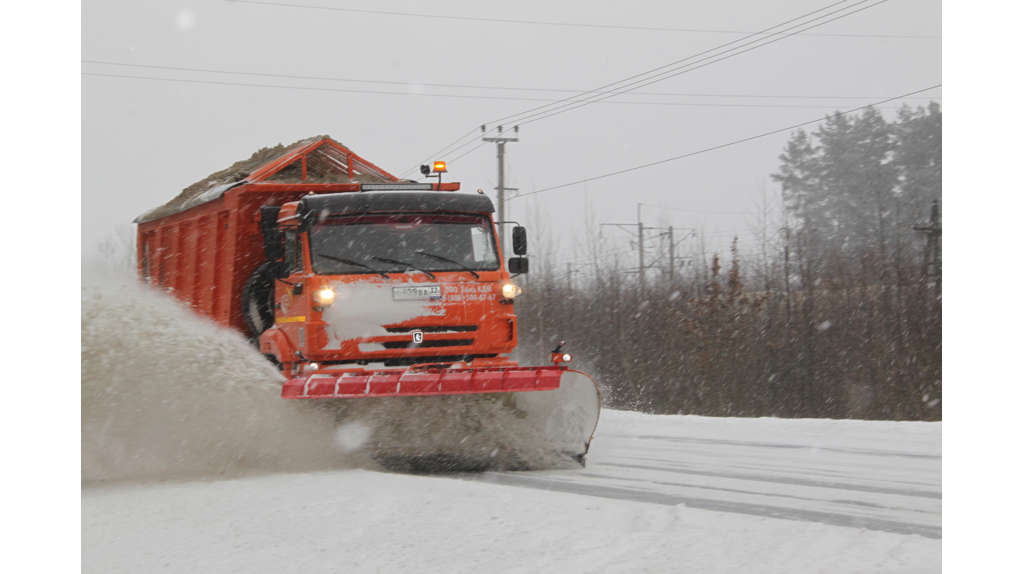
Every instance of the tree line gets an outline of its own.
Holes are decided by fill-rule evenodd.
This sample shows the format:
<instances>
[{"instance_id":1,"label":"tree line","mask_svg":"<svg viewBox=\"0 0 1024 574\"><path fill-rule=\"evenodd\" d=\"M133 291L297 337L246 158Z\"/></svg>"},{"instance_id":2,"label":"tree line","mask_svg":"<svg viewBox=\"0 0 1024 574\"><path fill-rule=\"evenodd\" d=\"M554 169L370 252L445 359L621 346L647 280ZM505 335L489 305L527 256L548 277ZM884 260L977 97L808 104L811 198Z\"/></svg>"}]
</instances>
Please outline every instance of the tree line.
<instances>
[{"instance_id":1,"label":"tree line","mask_svg":"<svg viewBox=\"0 0 1024 574\"><path fill-rule=\"evenodd\" d=\"M558 253L534 250L524 298L516 302L520 342L517 357L533 362L563 340L581 362L573 365L595 376L608 406L645 412L754 417L758 416L922 420L941 420L941 273L938 210L941 197L941 108L933 102L926 108L902 108L891 122L871 107L858 116L828 116L815 133L793 132L780 157L780 167L771 177L781 186L781 218L761 220L756 247L742 252L736 240L727 254L708 253L699 236L689 244L688 264L666 270L666 257L648 256L659 263L646 269L641 284L634 253L616 253L590 225L574 249L585 254L588 273L576 273Z\"/></svg>"}]
</instances>

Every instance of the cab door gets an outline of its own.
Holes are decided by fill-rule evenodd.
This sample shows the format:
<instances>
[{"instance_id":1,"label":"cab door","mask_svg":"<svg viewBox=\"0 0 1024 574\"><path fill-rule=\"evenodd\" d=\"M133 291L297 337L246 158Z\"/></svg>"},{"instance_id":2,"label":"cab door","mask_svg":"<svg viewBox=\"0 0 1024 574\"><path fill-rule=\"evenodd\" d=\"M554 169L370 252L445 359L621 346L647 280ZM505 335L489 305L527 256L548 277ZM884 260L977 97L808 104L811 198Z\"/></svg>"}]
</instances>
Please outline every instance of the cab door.
<instances>
[{"instance_id":1,"label":"cab door","mask_svg":"<svg viewBox=\"0 0 1024 574\"><path fill-rule=\"evenodd\" d=\"M276 295L275 314L277 327L283 331L295 349L304 352L309 342L309 333L307 323L311 318L309 315L311 310L309 287L305 285L307 279L301 239L296 231L289 230L284 233L284 245L285 261L290 272L286 279L276 281L275 291Z\"/></svg>"}]
</instances>

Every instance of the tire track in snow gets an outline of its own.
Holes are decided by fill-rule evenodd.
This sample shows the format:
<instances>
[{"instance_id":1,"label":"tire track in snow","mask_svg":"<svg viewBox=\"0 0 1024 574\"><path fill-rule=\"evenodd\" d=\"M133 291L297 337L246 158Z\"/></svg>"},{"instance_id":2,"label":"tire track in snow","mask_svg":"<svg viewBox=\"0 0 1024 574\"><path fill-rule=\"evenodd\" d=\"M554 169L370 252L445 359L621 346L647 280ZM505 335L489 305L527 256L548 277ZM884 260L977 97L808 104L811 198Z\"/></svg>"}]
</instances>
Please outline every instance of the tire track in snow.
<instances>
[{"instance_id":1,"label":"tire track in snow","mask_svg":"<svg viewBox=\"0 0 1024 574\"><path fill-rule=\"evenodd\" d=\"M752 421L737 422L735 427L723 426L732 435L747 425L756 440L744 440L744 436L731 436L726 439L671 436L667 433L632 433L612 430L592 453L588 470L531 473L494 473L470 478L498 484L665 505L678 505L707 510L867 529L941 540L941 457L937 441L910 435L911 442L898 443L895 449L881 448L884 425L849 429L855 434L830 436L808 433L808 445L792 438L772 443L764 433L766 428ZM868 430L872 438L863 438L857 433ZM727 421L714 424L733 425Z\"/></svg>"},{"instance_id":2,"label":"tire track in snow","mask_svg":"<svg viewBox=\"0 0 1024 574\"><path fill-rule=\"evenodd\" d=\"M818 447L806 445L773 443L755 442L683 437L673 437L649 435L641 435L632 438L651 440L659 440L691 443L712 444L789 449L816 449L822 451L838 452L845 454L856 454L868 456L886 456L940 460L942 455L936 455L900 452L831 447Z\"/></svg>"},{"instance_id":3,"label":"tire track in snow","mask_svg":"<svg viewBox=\"0 0 1024 574\"><path fill-rule=\"evenodd\" d=\"M835 483L807 480L797 478L710 471L704 471L692 469L683 470L652 466L605 462L602 466L608 466L638 469L723 478L728 478L761 482L772 482L784 484L845 490L851 490L884 494L941 499L941 492L934 492L918 490L880 487L847 483Z\"/></svg>"},{"instance_id":4,"label":"tire track in snow","mask_svg":"<svg viewBox=\"0 0 1024 574\"><path fill-rule=\"evenodd\" d=\"M698 498L660 492L573 482L565 482L529 475L506 473L494 473L480 476L477 480L511 486L532 488L607 498L674 506L681 504L691 508L812 522L910 535L918 535L928 538L941 539L941 527L894 521L890 520L787 507Z\"/></svg>"}]
</instances>

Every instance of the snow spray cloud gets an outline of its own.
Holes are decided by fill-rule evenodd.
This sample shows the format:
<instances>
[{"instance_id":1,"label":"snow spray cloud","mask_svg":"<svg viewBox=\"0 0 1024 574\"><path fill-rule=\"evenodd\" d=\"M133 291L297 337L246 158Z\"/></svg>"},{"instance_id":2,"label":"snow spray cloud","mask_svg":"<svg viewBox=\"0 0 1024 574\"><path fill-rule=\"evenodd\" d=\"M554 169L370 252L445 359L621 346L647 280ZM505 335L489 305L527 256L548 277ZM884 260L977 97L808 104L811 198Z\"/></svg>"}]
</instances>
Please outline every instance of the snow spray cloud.
<instances>
[{"instance_id":1,"label":"snow spray cloud","mask_svg":"<svg viewBox=\"0 0 1024 574\"><path fill-rule=\"evenodd\" d=\"M138 284L132 278L114 278L97 274L82 279L82 481L183 477L227 477L259 472L298 471L350 466L354 456L343 454L335 443L335 422L319 413L280 398L281 375L238 333L219 327L181 307L175 300Z\"/></svg>"},{"instance_id":2,"label":"snow spray cloud","mask_svg":"<svg viewBox=\"0 0 1024 574\"><path fill-rule=\"evenodd\" d=\"M373 452L371 456L386 468L403 472L450 472L580 468L569 453L551 449L549 436L528 420L507 395L474 394L470 395L444 395L420 397L395 397L350 401L331 405L331 413L340 423L335 435L336 447L345 452Z\"/></svg>"},{"instance_id":3,"label":"snow spray cloud","mask_svg":"<svg viewBox=\"0 0 1024 574\"><path fill-rule=\"evenodd\" d=\"M412 457L458 461L466 469L571 468L575 465L563 452L549 452L547 435L531 425L507 395L408 397L344 401L287 401L280 399L282 376L238 332L221 328L191 312L175 300L128 277L113 277L95 272L82 278L82 481L167 478L224 478L262 472L291 472L360 466L380 469L373 459L397 470L417 470L403 462Z\"/></svg>"}]
</instances>

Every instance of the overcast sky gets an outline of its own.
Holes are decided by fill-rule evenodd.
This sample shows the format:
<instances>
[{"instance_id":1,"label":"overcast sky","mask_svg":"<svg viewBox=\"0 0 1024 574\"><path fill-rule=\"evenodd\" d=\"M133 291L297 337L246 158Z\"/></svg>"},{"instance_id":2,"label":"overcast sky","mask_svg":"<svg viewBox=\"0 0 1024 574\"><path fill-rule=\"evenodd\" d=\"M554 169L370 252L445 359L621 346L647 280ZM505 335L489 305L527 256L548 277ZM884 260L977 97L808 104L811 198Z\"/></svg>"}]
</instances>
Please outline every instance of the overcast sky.
<instances>
[{"instance_id":1,"label":"overcast sky","mask_svg":"<svg viewBox=\"0 0 1024 574\"><path fill-rule=\"evenodd\" d=\"M396 176L426 160L449 160L449 180L492 194L497 179L494 144L477 147L479 141L437 157L431 154L481 125L663 66L834 4L835 0L623 2L519 2L280 0L264 2L198 1L187 2L87 1L82 4L82 244L84 256L114 229L175 196L181 189L261 148L326 133ZM525 193L650 163L761 134L941 83L941 3L935 0L848 1L808 18L843 8L864 10L808 31L607 100L524 125L518 142L507 145L507 184ZM511 200L509 218L536 223L536 212L548 218L541 237L564 247L583 232L585 196L597 222L636 222L638 202L646 224L702 228L719 250L737 233L746 242L762 185L774 199L779 189L770 179L789 131L637 171ZM882 105L889 117L903 101L915 106L942 100L940 88Z\"/></svg>"}]
</instances>

